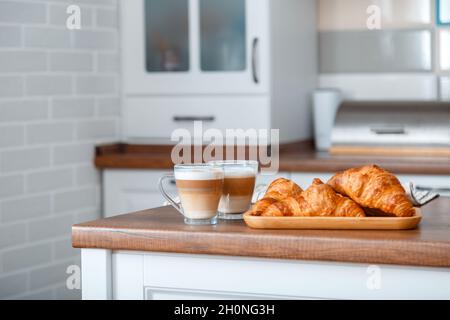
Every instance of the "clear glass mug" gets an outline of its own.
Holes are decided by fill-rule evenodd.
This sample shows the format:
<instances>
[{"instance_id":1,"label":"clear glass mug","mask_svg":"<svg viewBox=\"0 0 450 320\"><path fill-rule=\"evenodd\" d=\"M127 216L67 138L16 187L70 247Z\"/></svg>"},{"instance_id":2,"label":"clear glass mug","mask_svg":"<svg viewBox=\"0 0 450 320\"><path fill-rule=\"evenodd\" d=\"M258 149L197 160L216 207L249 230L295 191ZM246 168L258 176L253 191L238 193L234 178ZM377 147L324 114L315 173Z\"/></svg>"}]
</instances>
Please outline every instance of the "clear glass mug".
<instances>
[{"instance_id":1,"label":"clear glass mug","mask_svg":"<svg viewBox=\"0 0 450 320\"><path fill-rule=\"evenodd\" d=\"M212 161L207 163L215 166L222 167L224 172L224 185L218 209L219 213L219 218L229 220L233 220L242 219L243 214L250 208L255 188L256 178L260 164L256 161L250 160L223 160L221 161Z\"/></svg>"},{"instance_id":2,"label":"clear glass mug","mask_svg":"<svg viewBox=\"0 0 450 320\"><path fill-rule=\"evenodd\" d=\"M164 198L177 210L185 217L184 220L186 224L200 225L217 223L217 215L219 203L221 197L224 180L224 172L222 167L209 164L182 164L174 166L174 173L168 173L161 177L158 184L159 189ZM164 180L175 180L175 181L180 202L175 201L164 189Z\"/></svg>"}]
</instances>

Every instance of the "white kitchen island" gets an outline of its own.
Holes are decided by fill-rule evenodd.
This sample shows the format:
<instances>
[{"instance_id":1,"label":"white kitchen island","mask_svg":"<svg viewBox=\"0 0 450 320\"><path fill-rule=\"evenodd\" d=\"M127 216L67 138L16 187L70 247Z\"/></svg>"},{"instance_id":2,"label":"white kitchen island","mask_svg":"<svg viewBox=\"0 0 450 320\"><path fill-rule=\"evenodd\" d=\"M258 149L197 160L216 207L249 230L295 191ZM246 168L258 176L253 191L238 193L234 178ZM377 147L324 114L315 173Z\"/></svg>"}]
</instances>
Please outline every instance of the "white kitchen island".
<instances>
[{"instance_id":1,"label":"white kitchen island","mask_svg":"<svg viewBox=\"0 0 450 320\"><path fill-rule=\"evenodd\" d=\"M268 298L323 299L450 299L450 199L442 198L422 209L424 217L419 229L403 231L287 230L254 230L247 228L243 222L222 222L215 226L185 226L181 216L172 207L163 207L89 222L73 226L73 246L82 249L82 299L264 299Z\"/></svg>"}]
</instances>

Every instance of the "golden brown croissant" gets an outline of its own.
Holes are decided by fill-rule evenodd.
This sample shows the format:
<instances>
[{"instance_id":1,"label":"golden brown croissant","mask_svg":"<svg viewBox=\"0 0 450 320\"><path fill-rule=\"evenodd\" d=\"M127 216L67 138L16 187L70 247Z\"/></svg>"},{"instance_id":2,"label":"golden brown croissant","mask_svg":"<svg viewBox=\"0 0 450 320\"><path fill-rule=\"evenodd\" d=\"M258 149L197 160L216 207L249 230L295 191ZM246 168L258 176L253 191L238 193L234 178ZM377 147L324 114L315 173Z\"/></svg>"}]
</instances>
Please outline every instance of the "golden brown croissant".
<instances>
[{"instance_id":1,"label":"golden brown croissant","mask_svg":"<svg viewBox=\"0 0 450 320\"><path fill-rule=\"evenodd\" d=\"M325 216L348 217L364 217L365 215L363 209L352 200L338 194L329 186L325 184L319 179L314 179L313 184L306 190L299 195L294 197L290 197L271 205L260 215L267 216Z\"/></svg>"},{"instance_id":2,"label":"golden brown croissant","mask_svg":"<svg viewBox=\"0 0 450 320\"><path fill-rule=\"evenodd\" d=\"M263 214L266 209L271 205L277 202L278 202L278 200L271 198L264 198L259 200L251 207L250 214L255 216L259 216Z\"/></svg>"},{"instance_id":3,"label":"golden brown croissant","mask_svg":"<svg viewBox=\"0 0 450 320\"><path fill-rule=\"evenodd\" d=\"M250 211L252 215L260 216L269 206L276 202L284 199L291 196L297 196L303 191L297 184L290 180L283 178L278 178L271 183L268 188L263 198L257 201L253 206Z\"/></svg>"},{"instance_id":4,"label":"golden brown croissant","mask_svg":"<svg viewBox=\"0 0 450 320\"><path fill-rule=\"evenodd\" d=\"M375 165L370 165L358 168L354 168L338 173L327 182L335 191L350 198L363 207L368 209L368 211L383 215L404 217L413 216L415 212L412 204L405 191L396 177L387 171Z\"/></svg>"},{"instance_id":5,"label":"golden brown croissant","mask_svg":"<svg viewBox=\"0 0 450 320\"><path fill-rule=\"evenodd\" d=\"M288 197L294 197L298 195L303 191L302 188L292 181L284 178L278 178L271 183L268 188L263 198L271 198L275 199L279 201Z\"/></svg>"}]
</instances>

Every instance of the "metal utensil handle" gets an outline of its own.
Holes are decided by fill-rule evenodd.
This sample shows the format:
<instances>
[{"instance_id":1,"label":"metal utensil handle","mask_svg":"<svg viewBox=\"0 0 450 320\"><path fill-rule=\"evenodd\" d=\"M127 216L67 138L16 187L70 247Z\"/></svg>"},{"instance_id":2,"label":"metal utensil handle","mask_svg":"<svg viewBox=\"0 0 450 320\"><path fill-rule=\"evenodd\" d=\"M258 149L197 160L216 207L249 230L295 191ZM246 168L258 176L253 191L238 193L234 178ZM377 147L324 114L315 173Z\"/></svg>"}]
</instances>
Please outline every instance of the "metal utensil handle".
<instances>
[{"instance_id":1,"label":"metal utensil handle","mask_svg":"<svg viewBox=\"0 0 450 320\"><path fill-rule=\"evenodd\" d=\"M158 183L158 187L163 197L178 211L182 214L184 215L180 204L179 204L171 198L171 197L165 190L163 184L165 180L169 179L173 180L174 178L174 174L168 173L166 174L165 174L159 179Z\"/></svg>"},{"instance_id":2,"label":"metal utensil handle","mask_svg":"<svg viewBox=\"0 0 450 320\"><path fill-rule=\"evenodd\" d=\"M429 186L416 185L415 188L416 190L421 191L439 192L450 192L450 187L438 187L440 186L432 187L434 186L427 187Z\"/></svg>"},{"instance_id":3,"label":"metal utensil handle","mask_svg":"<svg viewBox=\"0 0 450 320\"><path fill-rule=\"evenodd\" d=\"M189 122L198 121L211 122L215 121L215 117L213 116L174 116L173 119L173 121L178 122Z\"/></svg>"},{"instance_id":4,"label":"metal utensil handle","mask_svg":"<svg viewBox=\"0 0 450 320\"><path fill-rule=\"evenodd\" d=\"M409 185L409 194L410 198L412 201L414 206L419 207L421 207L440 197L439 193L438 193L431 191L421 191L416 188L412 182L410 182Z\"/></svg>"},{"instance_id":5,"label":"metal utensil handle","mask_svg":"<svg viewBox=\"0 0 450 320\"><path fill-rule=\"evenodd\" d=\"M255 188L255 194L256 196L255 200L257 201L261 199L261 195L265 195L264 194L268 186L267 184L258 184Z\"/></svg>"},{"instance_id":6,"label":"metal utensil handle","mask_svg":"<svg viewBox=\"0 0 450 320\"><path fill-rule=\"evenodd\" d=\"M252 75L254 83L259 83L259 79L256 68L257 68L256 63L256 55L259 42L259 40L258 38L254 38L252 44Z\"/></svg>"}]
</instances>

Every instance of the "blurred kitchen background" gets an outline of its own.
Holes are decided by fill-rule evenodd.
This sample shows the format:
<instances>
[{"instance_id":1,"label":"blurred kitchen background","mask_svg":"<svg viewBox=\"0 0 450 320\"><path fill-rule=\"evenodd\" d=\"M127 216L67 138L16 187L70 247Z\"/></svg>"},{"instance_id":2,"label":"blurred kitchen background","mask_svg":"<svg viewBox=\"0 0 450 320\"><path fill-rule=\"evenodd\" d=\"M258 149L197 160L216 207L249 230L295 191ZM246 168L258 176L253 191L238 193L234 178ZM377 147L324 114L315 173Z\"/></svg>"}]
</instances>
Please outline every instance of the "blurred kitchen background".
<instances>
[{"instance_id":1,"label":"blurred kitchen background","mask_svg":"<svg viewBox=\"0 0 450 320\"><path fill-rule=\"evenodd\" d=\"M282 144L314 139L314 122L322 139L321 150L327 153L336 107L342 100L371 101L371 113L385 101L415 101L417 108L422 103L438 110L444 119L449 119L445 102L450 102L450 0L121 0L0 0L0 299L79 299L81 290L67 290L67 266L80 264L79 250L71 248L71 224L109 215L162 202L155 186L161 170L117 170L102 178L94 163L95 147L106 143L127 142L151 144L167 142L172 131L178 127L191 128L193 119L203 120L205 128L279 128ZM70 4L81 7L81 29L69 30L66 25ZM368 30L367 19L380 9L381 30ZM444 128L437 138L440 148L450 148L450 130ZM313 101L317 102L321 112L313 120ZM450 186L449 176L442 176L444 186ZM123 197L125 190L140 190ZM146 186L151 180L155 189Z\"/></svg>"}]
</instances>

